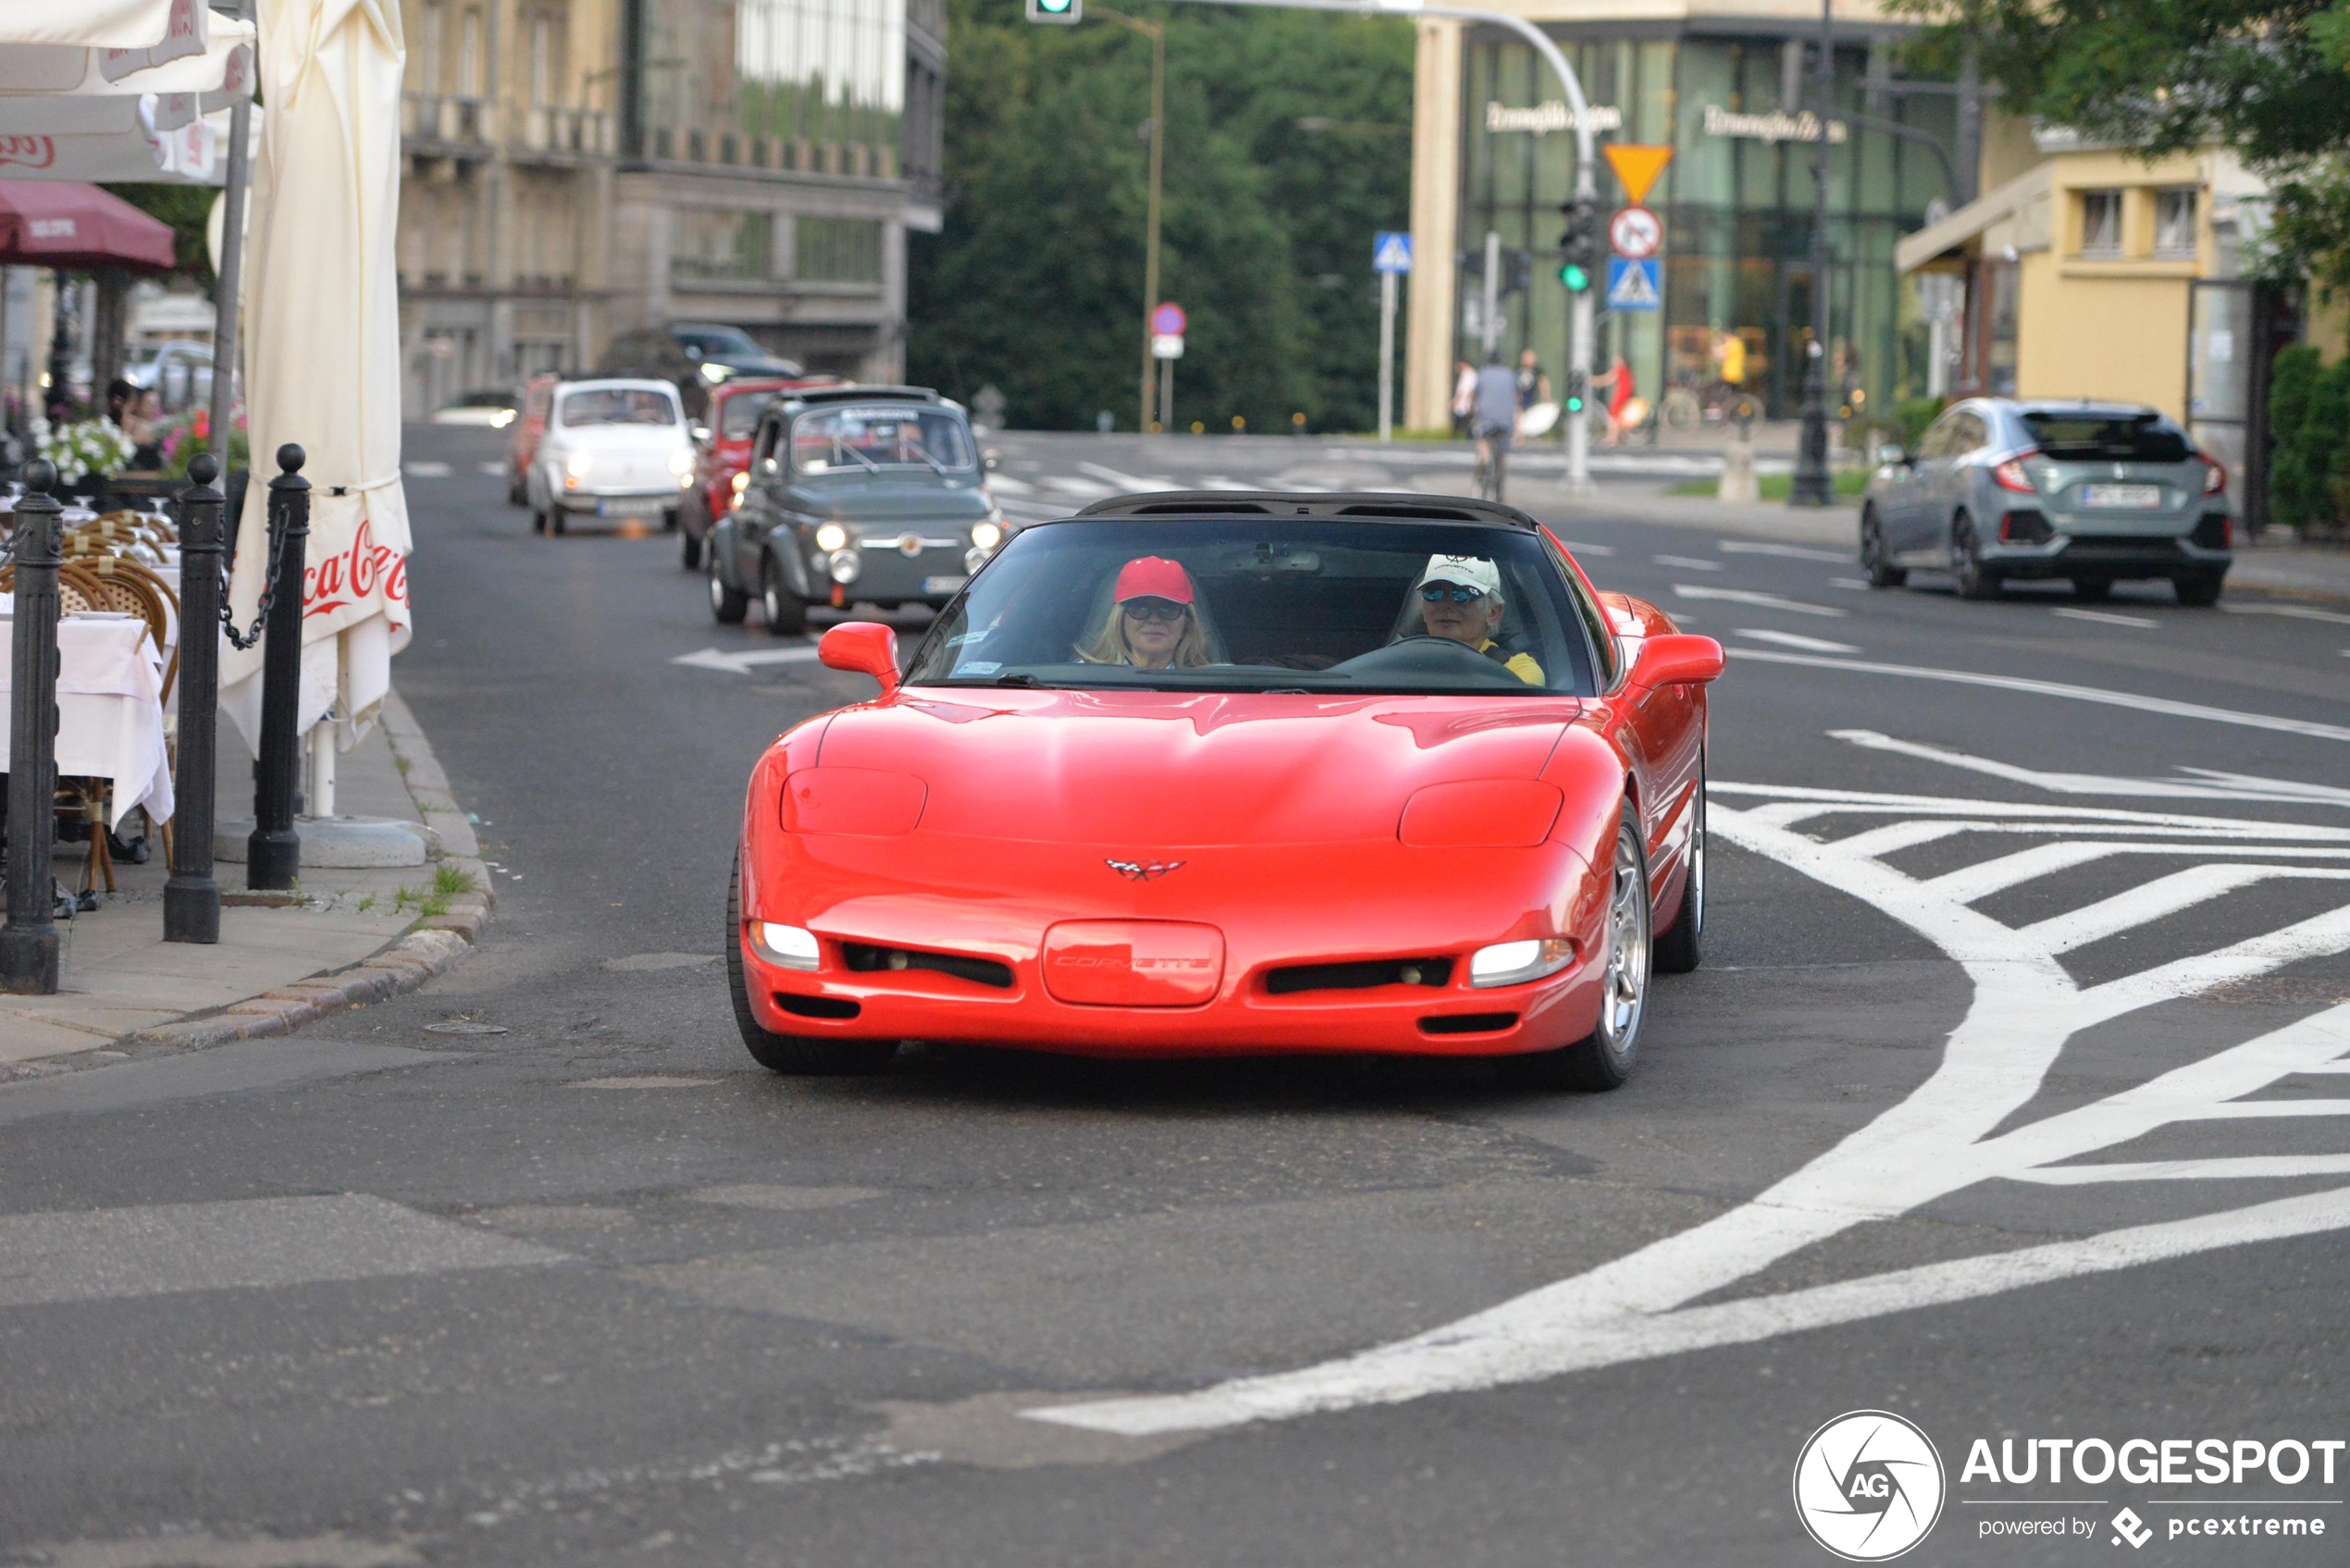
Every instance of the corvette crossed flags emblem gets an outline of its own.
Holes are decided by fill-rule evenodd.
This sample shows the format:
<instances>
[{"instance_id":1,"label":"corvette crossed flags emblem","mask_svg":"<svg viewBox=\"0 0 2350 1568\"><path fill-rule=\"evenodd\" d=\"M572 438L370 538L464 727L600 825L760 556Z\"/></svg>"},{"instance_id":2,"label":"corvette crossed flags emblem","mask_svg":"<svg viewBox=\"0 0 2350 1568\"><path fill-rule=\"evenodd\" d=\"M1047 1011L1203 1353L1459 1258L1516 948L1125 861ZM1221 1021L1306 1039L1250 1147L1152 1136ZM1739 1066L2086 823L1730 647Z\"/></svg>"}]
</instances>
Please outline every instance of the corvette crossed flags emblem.
<instances>
[{"instance_id":1,"label":"corvette crossed flags emblem","mask_svg":"<svg viewBox=\"0 0 2350 1568\"><path fill-rule=\"evenodd\" d=\"M1186 863L1182 861L1138 861L1111 858L1106 860L1105 864L1130 881L1145 882L1165 876Z\"/></svg>"}]
</instances>

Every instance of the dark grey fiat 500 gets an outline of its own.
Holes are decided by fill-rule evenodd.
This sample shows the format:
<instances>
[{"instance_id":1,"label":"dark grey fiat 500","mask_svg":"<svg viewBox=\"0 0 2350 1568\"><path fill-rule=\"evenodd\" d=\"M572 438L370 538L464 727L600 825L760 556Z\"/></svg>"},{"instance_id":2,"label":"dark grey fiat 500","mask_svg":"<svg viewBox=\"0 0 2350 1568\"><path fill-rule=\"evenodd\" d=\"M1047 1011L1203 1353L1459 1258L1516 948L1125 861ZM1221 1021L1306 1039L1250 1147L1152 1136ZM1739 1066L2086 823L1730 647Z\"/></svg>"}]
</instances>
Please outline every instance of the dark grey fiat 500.
<instances>
[{"instance_id":1,"label":"dark grey fiat 500","mask_svg":"<svg viewBox=\"0 0 2350 1568\"><path fill-rule=\"evenodd\" d=\"M1943 412L1911 451L1885 448L1866 489L1861 523L1860 557L1874 586L1898 586L1916 569L1950 572L1961 598L1993 598L2007 579L2067 578L2082 599L2101 599L2118 579L2168 579L2183 605L2216 603L2232 558L2233 519L2223 465L2197 450L2179 426L2157 410L2131 404L1979 398L1962 401Z\"/></svg>"},{"instance_id":2,"label":"dark grey fiat 500","mask_svg":"<svg viewBox=\"0 0 2350 1568\"><path fill-rule=\"evenodd\" d=\"M738 503L711 528L707 563L710 607L719 623L740 623L756 597L770 632L801 635L810 605L865 603L887 610L908 603L946 604L1003 540L1007 526L983 485L984 475L963 409L926 389L899 387L844 387L788 393L769 408L759 426Z\"/></svg>"}]
</instances>

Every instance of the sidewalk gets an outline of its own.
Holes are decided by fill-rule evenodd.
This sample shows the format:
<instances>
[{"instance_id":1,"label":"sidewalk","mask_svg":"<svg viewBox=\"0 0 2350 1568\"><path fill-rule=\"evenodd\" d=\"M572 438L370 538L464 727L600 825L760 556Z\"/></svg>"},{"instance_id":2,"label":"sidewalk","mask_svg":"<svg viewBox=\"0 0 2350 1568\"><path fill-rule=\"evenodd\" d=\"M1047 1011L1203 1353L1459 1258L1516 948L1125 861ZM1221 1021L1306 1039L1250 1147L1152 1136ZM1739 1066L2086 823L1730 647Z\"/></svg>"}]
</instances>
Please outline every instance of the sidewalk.
<instances>
[{"instance_id":1,"label":"sidewalk","mask_svg":"<svg viewBox=\"0 0 2350 1568\"><path fill-rule=\"evenodd\" d=\"M414 719L395 692L367 739L338 761L338 808L347 815L385 818L413 824L428 858L421 867L341 870L303 865L295 895L246 894L242 864L220 861L215 869L224 903L217 945L167 944L162 939L162 901L167 871L160 842L144 866L117 860L118 892L58 928L64 939L62 989L50 996L0 995L0 1077L52 1058L124 1044L197 1044L286 1032L325 1014L414 989L442 971L478 942L494 899L474 833ZM251 810L251 759L224 722L217 772L219 817L225 822ZM54 863L60 881L78 887L85 846L60 844Z\"/></svg>"}]
</instances>

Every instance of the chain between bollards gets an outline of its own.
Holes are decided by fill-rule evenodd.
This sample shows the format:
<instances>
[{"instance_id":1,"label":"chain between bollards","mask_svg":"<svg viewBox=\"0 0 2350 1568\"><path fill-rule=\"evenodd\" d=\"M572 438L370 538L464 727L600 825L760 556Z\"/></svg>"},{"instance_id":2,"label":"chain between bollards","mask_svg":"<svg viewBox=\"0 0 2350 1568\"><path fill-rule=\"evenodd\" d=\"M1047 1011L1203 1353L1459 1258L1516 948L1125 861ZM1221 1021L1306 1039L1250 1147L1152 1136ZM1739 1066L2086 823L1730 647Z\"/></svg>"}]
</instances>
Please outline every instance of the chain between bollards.
<instances>
[{"instance_id":1,"label":"chain between bollards","mask_svg":"<svg viewBox=\"0 0 2350 1568\"><path fill-rule=\"evenodd\" d=\"M26 493L16 504L12 539L15 573L6 882L6 924L0 927L0 992L53 994L60 984L61 937L54 923L55 761L58 717L56 692L60 602L58 578L63 544L60 503L53 496L56 471L43 461L25 469Z\"/></svg>"},{"instance_id":2,"label":"chain between bollards","mask_svg":"<svg viewBox=\"0 0 2350 1568\"><path fill-rule=\"evenodd\" d=\"M214 485L221 465L210 454L201 454L189 463L191 485L177 499L181 566L179 716L175 788L177 809L169 875L164 895L164 932L167 942L215 945L219 939L220 896L215 875L216 780L219 640L207 630L218 623L223 603L224 496Z\"/></svg>"},{"instance_id":3,"label":"chain between bollards","mask_svg":"<svg viewBox=\"0 0 2350 1568\"><path fill-rule=\"evenodd\" d=\"M300 840L293 827L306 549L311 485L298 474L306 460L301 446L288 442L277 451L280 474L269 481L267 506L273 558L271 575L286 589L275 595L266 620L260 747L255 792L254 827L248 843L247 886L254 890L291 890L299 873Z\"/></svg>"}]
</instances>

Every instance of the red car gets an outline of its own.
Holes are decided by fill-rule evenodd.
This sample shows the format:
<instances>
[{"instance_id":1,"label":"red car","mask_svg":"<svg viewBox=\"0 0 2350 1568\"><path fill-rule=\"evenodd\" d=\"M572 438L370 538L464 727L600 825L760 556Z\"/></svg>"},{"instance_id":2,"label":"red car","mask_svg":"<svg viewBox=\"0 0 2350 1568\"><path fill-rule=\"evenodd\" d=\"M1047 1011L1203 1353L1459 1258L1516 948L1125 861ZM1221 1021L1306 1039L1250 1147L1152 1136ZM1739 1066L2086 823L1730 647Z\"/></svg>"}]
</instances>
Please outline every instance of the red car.
<instances>
[{"instance_id":1,"label":"red car","mask_svg":"<svg viewBox=\"0 0 2350 1568\"><path fill-rule=\"evenodd\" d=\"M820 645L824 664L875 676L877 698L806 721L772 744L750 777L727 920L727 968L740 1034L756 1060L786 1074L879 1070L902 1039L1119 1056L1341 1052L1492 1056L1533 1082L1609 1089L1632 1070L1652 970L1695 968L1704 916L1706 685L1723 670L1722 649L1642 601L1597 593L1556 537L1511 507L1425 495L1180 494L1125 497L1015 535L924 633L901 678L894 632L875 623L835 626Z\"/></svg>"},{"instance_id":2,"label":"red car","mask_svg":"<svg viewBox=\"0 0 2350 1568\"><path fill-rule=\"evenodd\" d=\"M545 373L532 377L526 381L509 438L509 502L519 507L529 505L525 478L534 462L549 419L554 389L563 378L558 374Z\"/></svg>"},{"instance_id":3,"label":"red car","mask_svg":"<svg viewBox=\"0 0 2350 1568\"><path fill-rule=\"evenodd\" d=\"M710 391L705 433L698 438L695 480L680 509L682 563L690 571L701 566L704 541L714 521L730 510L736 496L735 480L748 472L752 443L761 415L776 392L802 382L780 379L749 379L723 382Z\"/></svg>"}]
</instances>

